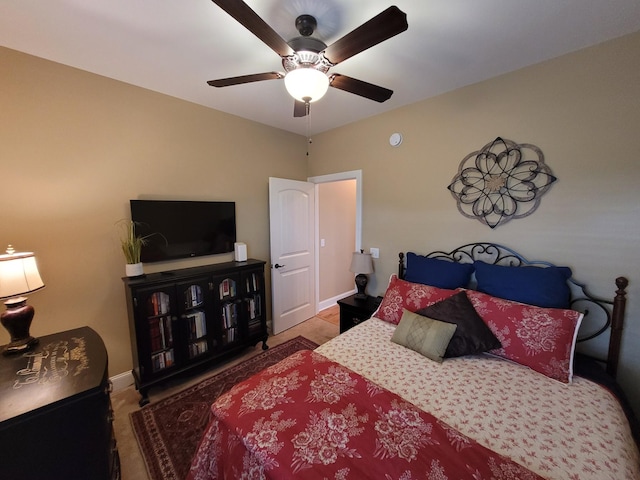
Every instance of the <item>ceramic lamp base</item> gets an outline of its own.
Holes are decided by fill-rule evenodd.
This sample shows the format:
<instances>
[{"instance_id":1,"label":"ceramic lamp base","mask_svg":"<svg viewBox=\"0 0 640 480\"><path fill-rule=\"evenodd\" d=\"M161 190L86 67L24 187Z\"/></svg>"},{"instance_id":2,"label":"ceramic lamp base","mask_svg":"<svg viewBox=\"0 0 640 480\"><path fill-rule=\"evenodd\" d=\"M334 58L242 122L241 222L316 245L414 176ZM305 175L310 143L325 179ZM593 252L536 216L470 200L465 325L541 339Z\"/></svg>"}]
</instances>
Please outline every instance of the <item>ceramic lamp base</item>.
<instances>
[{"instance_id":1,"label":"ceramic lamp base","mask_svg":"<svg viewBox=\"0 0 640 480\"><path fill-rule=\"evenodd\" d=\"M3 355L11 355L27 351L38 343L38 339L30 335L29 330L34 314L34 308L26 303L27 299L23 297L5 302L7 309L0 317L0 321L9 333L11 338L10 343L4 347Z\"/></svg>"},{"instance_id":2,"label":"ceramic lamp base","mask_svg":"<svg viewBox=\"0 0 640 480\"><path fill-rule=\"evenodd\" d=\"M358 274L355 278L356 288L357 286L357 292L355 295L355 299L366 299L367 295L365 291L367 283L368 283L368 279L367 275L363 274Z\"/></svg>"}]
</instances>

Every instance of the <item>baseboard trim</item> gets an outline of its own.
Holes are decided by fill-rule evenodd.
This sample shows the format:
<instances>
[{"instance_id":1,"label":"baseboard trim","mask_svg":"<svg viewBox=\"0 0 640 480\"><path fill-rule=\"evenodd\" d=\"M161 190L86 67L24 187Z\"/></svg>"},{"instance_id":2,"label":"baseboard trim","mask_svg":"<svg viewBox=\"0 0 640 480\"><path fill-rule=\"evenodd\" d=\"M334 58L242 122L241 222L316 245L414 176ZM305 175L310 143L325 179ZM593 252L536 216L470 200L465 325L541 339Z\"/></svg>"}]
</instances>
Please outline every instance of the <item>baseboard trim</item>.
<instances>
[{"instance_id":1,"label":"baseboard trim","mask_svg":"<svg viewBox=\"0 0 640 480\"><path fill-rule=\"evenodd\" d=\"M320 311L324 310L333 306L337 304L337 301L341 299L356 293L356 292L355 288L354 290L343 293L329 299L324 300L320 302L318 307Z\"/></svg>"},{"instance_id":2,"label":"baseboard trim","mask_svg":"<svg viewBox=\"0 0 640 480\"><path fill-rule=\"evenodd\" d=\"M123 390L128 387L134 384L135 382L131 371L127 371L129 372L124 372L109 378L112 383L113 387L113 392L117 392Z\"/></svg>"}]
</instances>

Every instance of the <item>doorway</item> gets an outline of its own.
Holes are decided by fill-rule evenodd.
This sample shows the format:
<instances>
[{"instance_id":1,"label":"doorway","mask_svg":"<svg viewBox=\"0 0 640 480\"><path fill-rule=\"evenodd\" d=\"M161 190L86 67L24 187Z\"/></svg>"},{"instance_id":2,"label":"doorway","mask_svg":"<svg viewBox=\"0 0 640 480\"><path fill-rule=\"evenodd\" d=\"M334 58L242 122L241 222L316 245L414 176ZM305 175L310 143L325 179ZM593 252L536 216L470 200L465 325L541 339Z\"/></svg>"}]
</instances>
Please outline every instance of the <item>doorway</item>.
<instances>
[{"instance_id":1,"label":"doorway","mask_svg":"<svg viewBox=\"0 0 640 480\"><path fill-rule=\"evenodd\" d=\"M341 182L348 183L353 191L349 198L352 215L348 220L349 225L345 228L351 229L350 245L343 247L343 258L326 260L337 263L335 268L347 275L352 248L359 249L361 241L362 182L362 172L360 170L308 178L307 182L271 177L269 181L269 189L272 296L272 330L275 335L315 315L320 309L320 285L323 280L319 275L321 240L319 233L320 206L317 200L320 186ZM350 278L344 276L346 292L336 292L333 298L323 299L323 308L326 301L328 306L355 290Z\"/></svg>"},{"instance_id":2,"label":"doorway","mask_svg":"<svg viewBox=\"0 0 640 480\"><path fill-rule=\"evenodd\" d=\"M357 170L308 178L308 181L316 185L316 213L315 217L316 227L316 313L335 304L340 299L356 291L352 273L348 271L353 251L358 251L361 247L362 203L362 170Z\"/></svg>"}]
</instances>

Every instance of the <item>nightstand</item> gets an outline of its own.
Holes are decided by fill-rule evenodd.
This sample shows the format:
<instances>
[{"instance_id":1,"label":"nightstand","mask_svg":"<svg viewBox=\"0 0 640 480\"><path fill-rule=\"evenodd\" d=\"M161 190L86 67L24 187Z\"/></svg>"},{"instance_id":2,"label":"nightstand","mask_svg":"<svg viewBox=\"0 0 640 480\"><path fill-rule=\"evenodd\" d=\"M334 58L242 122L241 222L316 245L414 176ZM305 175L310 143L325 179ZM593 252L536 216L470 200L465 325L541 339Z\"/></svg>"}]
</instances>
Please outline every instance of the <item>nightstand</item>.
<instances>
[{"instance_id":1,"label":"nightstand","mask_svg":"<svg viewBox=\"0 0 640 480\"><path fill-rule=\"evenodd\" d=\"M340 333L344 332L350 328L365 320L369 319L381 303L382 297L375 297L369 296L365 299L356 299L355 294L337 301L340 307Z\"/></svg>"},{"instance_id":2,"label":"nightstand","mask_svg":"<svg viewBox=\"0 0 640 480\"><path fill-rule=\"evenodd\" d=\"M121 478L118 452L113 434L110 395L111 387L107 372L107 354L103 341L89 326L72 330L40 337L39 342L33 349L20 355L0 357L0 458L0 471L3 477L29 480L50 479L73 479L112 480Z\"/></svg>"}]
</instances>

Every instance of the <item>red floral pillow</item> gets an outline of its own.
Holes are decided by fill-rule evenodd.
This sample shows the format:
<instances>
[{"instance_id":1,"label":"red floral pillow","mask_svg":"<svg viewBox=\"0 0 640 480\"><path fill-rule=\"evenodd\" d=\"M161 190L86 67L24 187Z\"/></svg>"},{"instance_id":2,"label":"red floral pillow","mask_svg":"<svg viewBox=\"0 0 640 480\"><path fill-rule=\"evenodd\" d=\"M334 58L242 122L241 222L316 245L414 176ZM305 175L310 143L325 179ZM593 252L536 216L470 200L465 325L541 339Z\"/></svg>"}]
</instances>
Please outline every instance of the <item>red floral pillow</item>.
<instances>
[{"instance_id":1,"label":"red floral pillow","mask_svg":"<svg viewBox=\"0 0 640 480\"><path fill-rule=\"evenodd\" d=\"M408 282L400 279L394 274L391 278L383 299L379 307L372 316L397 325L401 320L404 309L414 313L418 310L428 306L451 296L456 293L456 291L420 284Z\"/></svg>"},{"instance_id":2,"label":"red floral pillow","mask_svg":"<svg viewBox=\"0 0 640 480\"><path fill-rule=\"evenodd\" d=\"M573 310L543 308L502 299L468 289L466 294L476 310L501 343L502 347L488 352L521 364L547 376L565 383L571 383L573 372L573 359L577 334L583 314Z\"/></svg>"}]
</instances>

